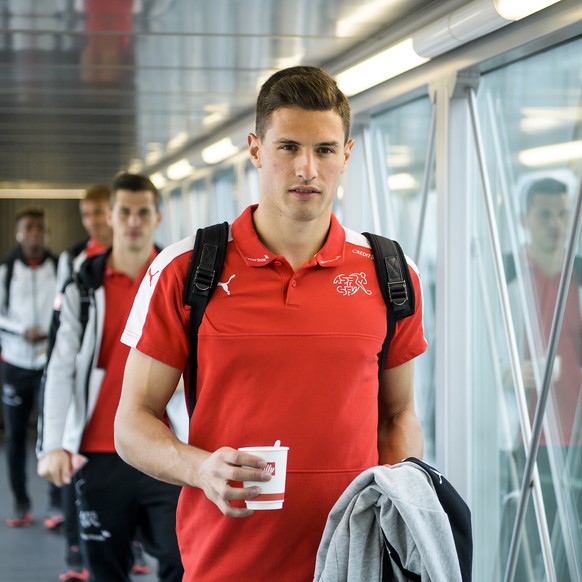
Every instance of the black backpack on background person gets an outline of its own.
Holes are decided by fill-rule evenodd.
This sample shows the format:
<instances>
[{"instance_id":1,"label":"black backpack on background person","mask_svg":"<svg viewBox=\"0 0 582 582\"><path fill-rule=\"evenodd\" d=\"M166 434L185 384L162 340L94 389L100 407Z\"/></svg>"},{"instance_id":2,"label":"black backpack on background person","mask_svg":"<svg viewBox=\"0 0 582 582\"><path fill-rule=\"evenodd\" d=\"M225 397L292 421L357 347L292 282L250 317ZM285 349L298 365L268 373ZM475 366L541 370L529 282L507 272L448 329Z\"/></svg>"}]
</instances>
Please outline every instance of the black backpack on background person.
<instances>
[{"instance_id":1,"label":"black backpack on background person","mask_svg":"<svg viewBox=\"0 0 582 582\"><path fill-rule=\"evenodd\" d=\"M189 335L190 343L188 400L188 411L191 418L196 402L198 330L207 305L219 281L226 256L229 232L229 224L224 222L218 224L198 229L190 260L183 298L184 303L191 306ZM364 232L363 234L370 242L381 290L387 306L387 332L379 360L379 378L382 374L389 346L397 321L413 314L415 310L415 294L406 258L399 244L391 239L382 236Z\"/></svg>"}]
</instances>

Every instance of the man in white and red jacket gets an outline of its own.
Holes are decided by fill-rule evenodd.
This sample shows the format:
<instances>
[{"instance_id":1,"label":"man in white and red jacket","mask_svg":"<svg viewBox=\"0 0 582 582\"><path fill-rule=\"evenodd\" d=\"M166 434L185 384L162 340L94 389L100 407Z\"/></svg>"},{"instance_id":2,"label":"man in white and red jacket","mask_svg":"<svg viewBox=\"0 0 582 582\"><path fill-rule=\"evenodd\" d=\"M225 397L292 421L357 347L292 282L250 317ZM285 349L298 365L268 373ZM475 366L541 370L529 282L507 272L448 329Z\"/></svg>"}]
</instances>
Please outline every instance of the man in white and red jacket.
<instances>
[{"instance_id":1,"label":"man in white and red jacket","mask_svg":"<svg viewBox=\"0 0 582 582\"><path fill-rule=\"evenodd\" d=\"M10 527L28 526L32 522L31 503L26 481L26 441L30 417L39 393L43 371L46 361L47 339L56 287L56 259L46 248L47 231L44 210L36 207L25 207L16 214L16 239L18 244L0 263L0 336L3 363L2 398L6 436L6 450L9 482L14 500L14 512L6 521ZM49 504L60 505L58 491L52 490L54 498Z\"/></svg>"}]
</instances>

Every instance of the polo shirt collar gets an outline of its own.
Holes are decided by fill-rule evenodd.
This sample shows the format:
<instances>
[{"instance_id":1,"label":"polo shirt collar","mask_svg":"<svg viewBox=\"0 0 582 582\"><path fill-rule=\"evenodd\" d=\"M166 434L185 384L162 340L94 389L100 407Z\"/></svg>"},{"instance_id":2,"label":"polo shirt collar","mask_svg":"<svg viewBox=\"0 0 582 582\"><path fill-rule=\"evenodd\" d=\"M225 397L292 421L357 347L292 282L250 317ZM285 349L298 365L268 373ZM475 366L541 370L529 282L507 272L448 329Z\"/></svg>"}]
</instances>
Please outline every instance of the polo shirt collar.
<instances>
[{"instance_id":1,"label":"polo shirt collar","mask_svg":"<svg viewBox=\"0 0 582 582\"><path fill-rule=\"evenodd\" d=\"M258 205L251 205L245 209L239 217L233 222L231 230L234 241L247 265L257 267L267 265L278 257L265 247L258 237L253 224L252 215ZM316 263L323 267L336 266L344 262L345 231L335 216L332 213L329 232L325 244L315 256Z\"/></svg>"}]
</instances>

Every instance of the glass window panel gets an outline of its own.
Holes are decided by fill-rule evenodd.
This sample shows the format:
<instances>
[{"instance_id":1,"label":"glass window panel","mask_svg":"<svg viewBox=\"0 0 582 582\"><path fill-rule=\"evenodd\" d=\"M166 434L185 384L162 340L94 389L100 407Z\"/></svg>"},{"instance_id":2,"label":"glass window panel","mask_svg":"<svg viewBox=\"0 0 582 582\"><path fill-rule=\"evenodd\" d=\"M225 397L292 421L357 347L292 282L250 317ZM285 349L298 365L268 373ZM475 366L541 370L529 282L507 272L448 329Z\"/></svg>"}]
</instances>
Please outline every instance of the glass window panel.
<instances>
[{"instance_id":1,"label":"glass window panel","mask_svg":"<svg viewBox=\"0 0 582 582\"><path fill-rule=\"evenodd\" d=\"M170 235L171 239L170 242L175 242L183 238L182 229L182 219L181 219L183 208L182 187L175 187L170 193L170 203L169 207L170 211L170 216L168 217L170 225Z\"/></svg>"},{"instance_id":2,"label":"glass window panel","mask_svg":"<svg viewBox=\"0 0 582 582\"><path fill-rule=\"evenodd\" d=\"M214 178L212 184L212 190L209 202L209 224L226 221L231 222L236 218L238 213L237 196L237 186L235 170L232 167L218 173Z\"/></svg>"},{"instance_id":3,"label":"glass window panel","mask_svg":"<svg viewBox=\"0 0 582 582\"><path fill-rule=\"evenodd\" d=\"M206 192L206 180L202 179L191 183L189 187L190 204L191 232L194 233L199 228L203 227L209 224L207 215L208 213L208 208Z\"/></svg>"},{"instance_id":4,"label":"glass window panel","mask_svg":"<svg viewBox=\"0 0 582 582\"><path fill-rule=\"evenodd\" d=\"M369 137L375 172L373 179L376 186L379 218L382 233L399 241L406 254L418 264L423 287L425 335L429 345L428 351L417 359L415 377L415 406L423 427L426 460L435 463L435 386L434 382L435 350L435 300L436 278L435 266L436 258L436 195L433 179L429 183L426 215L422 232L420 230L423 195L422 188L426 166L426 159L430 130L432 106L427 96L377 115L372 120ZM362 216L368 216L366 229L373 229L372 217L374 210L368 196L361 196L362 204L367 207ZM420 257L415 257L418 235L423 237ZM430 172L433 177L435 172L430 167Z\"/></svg>"},{"instance_id":5,"label":"glass window panel","mask_svg":"<svg viewBox=\"0 0 582 582\"><path fill-rule=\"evenodd\" d=\"M582 40L578 39L490 72L482 77L478 95L478 105L490 180L492 186L516 341L524 384L528 419L532 422L541 387L560 279L563 271L574 204L582 169L582 92L579 73L582 68ZM511 374L507 341L503 333L500 302L486 227L486 216L481 193L475 208L475 247L474 282L479 296L475 296L475 386L476 456L476 483L489 483L486 494L474 497L483 505L476 513L488 523L476 529L491 539L510 540L517 505L515 481L521 485L525 463L524 439L519 420L516 387ZM581 283L577 261L567 298L564 321L559 334L542 437L537 458L545 510L552 539L552 550L558 581L582 576L582 544L580 526L582 519L582 415L580 397L582 353ZM538 530L530 499L515 580L545 580ZM501 572L505 570L506 551L501 550L497 560ZM496 501L500 513L495 516L487 507L488 501ZM488 326L498 330L495 341L487 335ZM492 442L496 442L498 463L495 459Z\"/></svg>"},{"instance_id":6,"label":"glass window panel","mask_svg":"<svg viewBox=\"0 0 582 582\"><path fill-rule=\"evenodd\" d=\"M156 244L161 248L162 248L168 245L171 239L170 232L170 227L169 222L166 211L167 207L167 196L162 192L160 203L160 211L162 215L162 219L160 224L155 233L154 239Z\"/></svg>"}]
</instances>

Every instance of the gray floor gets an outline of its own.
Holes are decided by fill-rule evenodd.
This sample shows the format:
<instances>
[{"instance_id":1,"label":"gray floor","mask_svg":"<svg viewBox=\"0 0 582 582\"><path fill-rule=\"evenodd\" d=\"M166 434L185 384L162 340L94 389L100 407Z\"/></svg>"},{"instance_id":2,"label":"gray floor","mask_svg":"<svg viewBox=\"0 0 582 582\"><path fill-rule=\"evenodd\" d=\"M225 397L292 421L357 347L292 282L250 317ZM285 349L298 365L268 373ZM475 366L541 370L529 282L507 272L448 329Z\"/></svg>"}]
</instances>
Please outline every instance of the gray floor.
<instances>
[{"instance_id":1,"label":"gray floor","mask_svg":"<svg viewBox=\"0 0 582 582\"><path fill-rule=\"evenodd\" d=\"M33 500L33 524L27 528L9 528L4 521L12 509L12 501L7 482L3 432L0 430L0 582L58 582L58 574L65 570L64 556L65 550L65 542L62 534L47 531L43 525L44 513L47 502L47 483L36 475L36 460L34 456L34 435L31 435L28 458L28 477L31 496ZM155 582L157 578L152 571L152 574L132 576L133 582ZM155 572L155 560L148 556L148 563Z\"/></svg>"}]
</instances>

